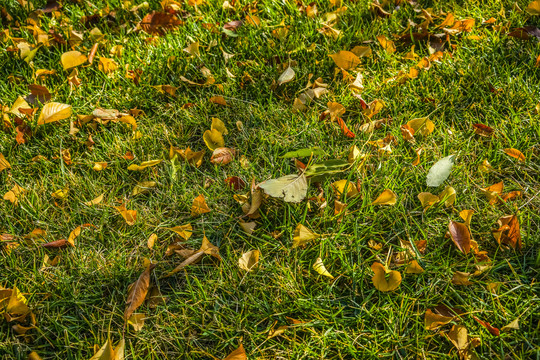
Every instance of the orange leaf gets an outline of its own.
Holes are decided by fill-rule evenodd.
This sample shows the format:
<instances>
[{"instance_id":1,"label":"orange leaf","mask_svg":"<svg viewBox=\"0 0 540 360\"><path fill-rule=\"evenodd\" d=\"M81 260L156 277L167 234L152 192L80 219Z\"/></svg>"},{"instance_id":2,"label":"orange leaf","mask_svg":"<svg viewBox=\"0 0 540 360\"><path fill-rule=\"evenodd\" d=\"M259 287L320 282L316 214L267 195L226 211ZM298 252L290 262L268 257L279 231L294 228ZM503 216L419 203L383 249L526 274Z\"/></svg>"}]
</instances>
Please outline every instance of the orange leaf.
<instances>
[{"instance_id":1,"label":"orange leaf","mask_svg":"<svg viewBox=\"0 0 540 360\"><path fill-rule=\"evenodd\" d=\"M503 150L506 154L519 160L524 162L526 159L523 153L520 151L516 149L512 148L507 148Z\"/></svg>"},{"instance_id":2,"label":"orange leaf","mask_svg":"<svg viewBox=\"0 0 540 360\"><path fill-rule=\"evenodd\" d=\"M355 134L347 128L346 124L345 123L342 119L338 117L336 120L338 123L343 132L343 134L349 138L355 138Z\"/></svg>"},{"instance_id":3,"label":"orange leaf","mask_svg":"<svg viewBox=\"0 0 540 360\"><path fill-rule=\"evenodd\" d=\"M508 245L513 248L521 249L522 245L519 222L518 218L514 215L509 215L501 217L498 221L499 229L495 230L492 230L492 233L498 243Z\"/></svg>"},{"instance_id":4,"label":"orange leaf","mask_svg":"<svg viewBox=\"0 0 540 360\"><path fill-rule=\"evenodd\" d=\"M451 221L449 225L449 231L452 239L456 246L462 253L467 254L470 252L471 246L471 241L470 232L466 225L462 223L454 222L456 221Z\"/></svg>"},{"instance_id":5,"label":"orange leaf","mask_svg":"<svg viewBox=\"0 0 540 360\"><path fill-rule=\"evenodd\" d=\"M477 321L477 322L488 330L491 334L495 336L499 336L500 334L500 333L499 329L494 327L488 322L484 321L480 319L475 316L472 317Z\"/></svg>"},{"instance_id":6,"label":"orange leaf","mask_svg":"<svg viewBox=\"0 0 540 360\"><path fill-rule=\"evenodd\" d=\"M137 211L135 210L127 210L124 204L121 205L117 207L115 205L114 207L120 214L125 220L128 225L134 225L136 221Z\"/></svg>"},{"instance_id":7,"label":"orange leaf","mask_svg":"<svg viewBox=\"0 0 540 360\"><path fill-rule=\"evenodd\" d=\"M195 216L210 212L211 210L208 206L205 200L205 197L201 194L193 200L193 202L191 210L191 216Z\"/></svg>"}]
</instances>

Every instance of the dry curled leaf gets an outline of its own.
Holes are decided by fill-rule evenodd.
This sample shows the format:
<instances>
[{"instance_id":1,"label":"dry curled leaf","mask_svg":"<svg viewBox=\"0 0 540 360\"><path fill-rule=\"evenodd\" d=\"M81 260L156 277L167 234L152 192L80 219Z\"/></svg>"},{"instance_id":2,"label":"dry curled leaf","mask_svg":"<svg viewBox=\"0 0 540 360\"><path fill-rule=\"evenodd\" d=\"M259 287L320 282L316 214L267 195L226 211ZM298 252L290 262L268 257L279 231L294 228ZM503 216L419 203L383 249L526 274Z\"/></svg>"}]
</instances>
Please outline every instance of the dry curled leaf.
<instances>
[{"instance_id":1,"label":"dry curled leaf","mask_svg":"<svg viewBox=\"0 0 540 360\"><path fill-rule=\"evenodd\" d=\"M224 165L228 164L233 161L235 155L235 151L232 149L224 147L219 147L214 150L210 160L211 163L216 164Z\"/></svg>"},{"instance_id":2,"label":"dry curled leaf","mask_svg":"<svg viewBox=\"0 0 540 360\"><path fill-rule=\"evenodd\" d=\"M477 322L488 330L491 334L495 336L499 336L500 334L500 332L498 328L494 327L488 322L482 320L475 316L472 317L477 321Z\"/></svg>"},{"instance_id":3,"label":"dry curled leaf","mask_svg":"<svg viewBox=\"0 0 540 360\"><path fill-rule=\"evenodd\" d=\"M141 162L140 165L135 164L129 165L127 169L133 171L140 171L148 167L151 167L159 164L164 160L152 160L148 161Z\"/></svg>"},{"instance_id":4,"label":"dry curled leaf","mask_svg":"<svg viewBox=\"0 0 540 360\"><path fill-rule=\"evenodd\" d=\"M329 279L334 279L334 276L330 274L330 273L326 268L321 258L319 256L319 259L318 257L313 265L313 269L319 274L331 278Z\"/></svg>"},{"instance_id":5,"label":"dry curled leaf","mask_svg":"<svg viewBox=\"0 0 540 360\"><path fill-rule=\"evenodd\" d=\"M200 194L193 200L193 201L191 209L191 216L197 216L206 213L210 212L211 210L208 206L205 199L204 195Z\"/></svg>"},{"instance_id":6,"label":"dry curled leaf","mask_svg":"<svg viewBox=\"0 0 540 360\"><path fill-rule=\"evenodd\" d=\"M447 324L453 320L455 316L447 316L440 314L434 313L431 309L427 309L425 315L425 326L426 330L434 330L438 328L443 325Z\"/></svg>"},{"instance_id":7,"label":"dry curled leaf","mask_svg":"<svg viewBox=\"0 0 540 360\"><path fill-rule=\"evenodd\" d=\"M492 230L492 234L496 240L499 245L503 244L511 247L511 248L520 250L522 247L522 243L520 229L520 225L517 216L513 215L507 215L499 218L498 221L499 228Z\"/></svg>"},{"instance_id":8,"label":"dry curled leaf","mask_svg":"<svg viewBox=\"0 0 540 360\"><path fill-rule=\"evenodd\" d=\"M296 248L300 246L304 246L305 245L311 241L320 237L320 235L316 233L313 232L302 224L298 224L295 229L294 231L293 238L293 244L292 248Z\"/></svg>"},{"instance_id":9,"label":"dry curled leaf","mask_svg":"<svg viewBox=\"0 0 540 360\"><path fill-rule=\"evenodd\" d=\"M225 358L222 360L248 360L248 359L243 346L241 343L240 345L237 349L232 352Z\"/></svg>"},{"instance_id":10,"label":"dry curled leaf","mask_svg":"<svg viewBox=\"0 0 540 360\"><path fill-rule=\"evenodd\" d=\"M258 250L250 250L242 255L239 259L238 264L241 269L246 271L250 271L257 266L259 261L260 251Z\"/></svg>"},{"instance_id":11,"label":"dry curled leaf","mask_svg":"<svg viewBox=\"0 0 540 360\"><path fill-rule=\"evenodd\" d=\"M392 190L386 189L370 204L373 205L395 205L397 201L397 196Z\"/></svg>"},{"instance_id":12,"label":"dry curled leaf","mask_svg":"<svg viewBox=\"0 0 540 360\"><path fill-rule=\"evenodd\" d=\"M119 206L113 206L120 214L124 219L128 225L134 225L136 221L137 214L137 210L127 210L125 206L125 204L123 204Z\"/></svg>"},{"instance_id":13,"label":"dry curled leaf","mask_svg":"<svg viewBox=\"0 0 540 360\"><path fill-rule=\"evenodd\" d=\"M126 320L131 317L133 313L144 301L148 292L150 282L150 278L152 270L156 267L156 264L150 264L143 272L135 282L130 285L129 289L126 303L127 307L124 313L124 317Z\"/></svg>"},{"instance_id":14,"label":"dry curled leaf","mask_svg":"<svg viewBox=\"0 0 540 360\"><path fill-rule=\"evenodd\" d=\"M203 255L207 254L212 256L220 260L221 260L219 253L219 248L211 243L204 235L202 242L202 244L199 250L192 252L190 252L186 259L166 275L167 277L172 275L180 271L189 265L194 263L199 260Z\"/></svg>"}]
</instances>

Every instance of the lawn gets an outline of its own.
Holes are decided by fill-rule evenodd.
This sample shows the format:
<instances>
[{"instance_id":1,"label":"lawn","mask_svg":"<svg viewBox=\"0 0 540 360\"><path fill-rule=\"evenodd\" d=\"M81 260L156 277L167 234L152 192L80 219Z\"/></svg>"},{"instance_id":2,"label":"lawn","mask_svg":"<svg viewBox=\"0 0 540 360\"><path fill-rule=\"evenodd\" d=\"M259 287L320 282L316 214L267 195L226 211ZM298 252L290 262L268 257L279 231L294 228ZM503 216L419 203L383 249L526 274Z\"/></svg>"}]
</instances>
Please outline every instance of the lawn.
<instances>
[{"instance_id":1,"label":"lawn","mask_svg":"<svg viewBox=\"0 0 540 360\"><path fill-rule=\"evenodd\" d=\"M0 359L91 359L175 359L540 359L540 114L540 1L386 1L380 4L361 1L204 1L51 1L4 0L1 5L0 98L0 196ZM438 162L454 154L453 161Z\"/></svg>"}]
</instances>

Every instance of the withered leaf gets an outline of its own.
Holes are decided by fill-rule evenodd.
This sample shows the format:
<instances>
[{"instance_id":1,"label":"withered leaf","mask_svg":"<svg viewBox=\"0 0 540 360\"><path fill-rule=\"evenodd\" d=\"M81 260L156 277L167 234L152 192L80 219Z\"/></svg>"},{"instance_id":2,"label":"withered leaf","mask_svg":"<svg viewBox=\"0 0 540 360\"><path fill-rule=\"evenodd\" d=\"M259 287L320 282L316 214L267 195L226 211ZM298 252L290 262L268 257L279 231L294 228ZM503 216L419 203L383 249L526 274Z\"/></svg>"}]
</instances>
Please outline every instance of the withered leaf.
<instances>
[{"instance_id":1,"label":"withered leaf","mask_svg":"<svg viewBox=\"0 0 540 360\"><path fill-rule=\"evenodd\" d=\"M462 253L467 254L470 252L471 246L471 237L470 232L468 228L465 224L456 222L452 220L449 224L449 230L451 237L453 241L456 246Z\"/></svg>"},{"instance_id":2,"label":"withered leaf","mask_svg":"<svg viewBox=\"0 0 540 360\"><path fill-rule=\"evenodd\" d=\"M124 313L124 317L126 320L131 317L133 313L144 301L146 297L148 290L150 282L150 278L152 270L156 267L156 264L150 264L143 272L135 282L131 284L129 289L126 303L127 307Z\"/></svg>"},{"instance_id":3,"label":"withered leaf","mask_svg":"<svg viewBox=\"0 0 540 360\"><path fill-rule=\"evenodd\" d=\"M396 289L400 286L402 279L401 275L398 271L392 270L387 270L384 265L378 262L374 262L371 267L371 269L374 273L374 276L372 277L372 281L376 289L383 292L387 292L392 291Z\"/></svg>"}]
</instances>

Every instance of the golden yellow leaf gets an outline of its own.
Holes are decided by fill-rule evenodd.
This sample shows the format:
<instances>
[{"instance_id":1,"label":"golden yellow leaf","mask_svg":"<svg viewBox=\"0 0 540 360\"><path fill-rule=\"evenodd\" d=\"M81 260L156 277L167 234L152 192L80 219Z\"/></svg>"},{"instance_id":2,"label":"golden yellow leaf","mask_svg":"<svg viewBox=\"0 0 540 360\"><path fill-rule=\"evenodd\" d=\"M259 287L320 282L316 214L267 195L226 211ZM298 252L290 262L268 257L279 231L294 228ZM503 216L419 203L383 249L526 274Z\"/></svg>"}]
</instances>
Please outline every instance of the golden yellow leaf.
<instances>
[{"instance_id":1,"label":"golden yellow leaf","mask_svg":"<svg viewBox=\"0 0 540 360\"><path fill-rule=\"evenodd\" d=\"M65 70L76 67L86 62L87 58L87 57L80 52L78 51L70 51L63 53L61 56L61 63L64 69Z\"/></svg>"},{"instance_id":2,"label":"golden yellow leaf","mask_svg":"<svg viewBox=\"0 0 540 360\"><path fill-rule=\"evenodd\" d=\"M37 125L42 125L53 122L56 122L70 117L72 113L72 109L71 105L63 104L61 103L51 102L46 104L43 108L37 121Z\"/></svg>"},{"instance_id":3,"label":"golden yellow leaf","mask_svg":"<svg viewBox=\"0 0 540 360\"><path fill-rule=\"evenodd\" d=\"M143 328L144 324L144 320L146 319L146 315L141 313L134 313L127 319L127 323L132 326L134 331L138 332L139 331Z\"/></svg>"},{"instance_id":4,"label":"golden yellow leaf","mask_svg":"<svg viewBox=\"0 0 540 360\"><path fill-rule=\"evenodd\" d=\"M425 326L426 330L434 330L443 325L447 324L453 320L455 318L452 316L446 316L439 314L437 314L433 313L431 309L427 309L425 315Z\"/></svg>"},{"instance_id":5,"label":"golden yellow leaf","mask_svg":"<svg viewBox=\"0 0 540 360\"><path fill-rule=\"evenodd\" d=\"M530 2L525 10L527 13L534 16L535 15L540 15L540 0L536 0Z\"/></svg>"},{"instance_id":6,"label":"golden yellow leaf","mask_svg":"<svg viewBox=\"0 0 540 360\"><path fill-rule=\"evenodd\" d=\"M453 276L451 282L455 285L470 285L473 283L469 281L469 279L470 273L460 272L461 271L456 271Z\"/></svg>"},{"instance_id":7,"label":"golden yellow leaf","mask_svg":"<svg viewBox=\"0 0 540 360\"><path fill-rule=\"evenodd\" d=\"M455 202L456 197L456 193L455 189L451 186L447 186L438 196L440 199L440 201L444 201L446 207L448 207L452 206Z\"/></svg>"},{"instance_id":8,"label":"golden yellow leaf","mask_svg":"<svg viewBox=\"0 0 540 360\"><path fill-rule=\"evenodd\" d=\"M516 149L512 148L507 148L503 150L506 154L517 159L522 162L526 161L526 158L522 152Z\"/></svg>"},{"instance_id":9,"label":"golden yellow leaf","mask_svg":"<svg viewBox=\"0 0 540 360\"><path fill-rule=\"evenodd\" d=\"M191 211L191 216L197 216L206 213L210 212L211 210L208 206L205 199L204 195L200 194L193 201Z\"/></svg>"},{"instance_id":10,"label":"golden yellow leaf","mask_svg":"<svg viewBox=\"0 0 540 360\"><path fill-rule=\"evenodd\" d=\"M514 330L518 330L520 329L519 324L519 318L516 318L516 319L501 328L502 331L508 331L513 329Z\"/></svg>"},{"instance_id":11,"label":"golden yellow leaf","mask_svg":"<svg viewBox=\"0 0 540 360\"><path fill-rule=\"evenodd\" d=\"M394 53L396 50L396 46L395 48L394 42L388 39L383 35L379 35L378 37L377 35L377 39L385 51L390 54Z\"/></svg>"},{"instance_id":12,"label":"golden yellow leaf","mask_svg":"<svg viewBox=\"0 0 540 360\"><path fill-rule=\"evenodd\" d=\"M470 344L468 336L468 331L464 325L453 325L453 326L447 335L448 338L459 351L465 355L459 357L463 359L470 358L466 356L466 352Z\"/></svg>"},{"instance_id":13,"label":"golden yellow leaf","mask_svg":"<svg viewBox=\"0 0 540 360\"><path fill-rule=\"evenodd\" d=\"M372 205L395 205L397 201L397 197L395 193L389 189L385 189L371 204Z\"/></svg>"},{"instance_id":14,"label":"golden yellow leaf","mask_svg":"<svg viewBox=\"0 0 540 360\"><path fill-rule=\"evenodd\" d=\"M408 274L420 274L424 272L424 270L419 264L416 260L412 260L408 265L405 272Z\"/></svg>"},{"instance_id":15,"label":"golden yellow leaf","mask_svg":"<svg viewBox=\"0 0 540 360\"><path fill-rule=\"evenodd\" d=\"M502 195L504 187L504 183L505 182L501 181L488 187L479 190L486 196L489 201L490 204L496 204L499 200L499 196Z\"/></svg>"},{"instance_id":16,"label":"golden yellow leaf","mask_svg":"<svg viewBox=\"0 0 540 360\"><path fill-rule=\"evenodd\" d=\"M124 204L123 204L119 206L113 206L120 214L124 219L128 225L134 225L136 221L137 211L135 210L127 210Z\"/></svg>"},{"instance_id":17,"label":"golden yellow leaf","mask_svg":"<svg viewBox=\"0 0 540 360\"><path fill-rule=\"evenodd\" d=\"M101 171L105 169L108 165L107 162L95 162L93 168L93 170L97 171Z\"/></svg>"},{"instance_id":18,"label":"golden yellow leaf","mask_svg":"<svg viewBox=\"0 0 540 360\"><path fill-rule=\"evenodd\" d=\"M135 131L137 128L137 123L134 117L130 115L125 115L121 117L113 120L116 122L121 122L126 124L131 125L133 131Z\"/></svg>"},{"instance_id":19,"label":"golden yellow leaf","mask_svg":"<svg viewBox=\"0 0 540 360\"><path fill-rule=\"evenodd\" d=\"M57 190L51 194L53 198L55 198L61 200L66 199L69 193L69 188L65 187L65 188Z\"/></svg>"},{"instance_id":20,"label":"golden yellow leaf","mask_svg":"<svg viewBox=\"0 0 540 360\"><path fill-rule=\"evenodd\" d=\"M98 69L106 74L115 71L118 67L118 66L114 60L109 58L101 57L99 59Z\"/></svg>"},{"instance_id":21,"label":"golden yellow leaf","mask_svg":"<svg viewBox=\"0 0 540 360\"><path fill-rule=\"evenodd\" d=\"M439 202L439 196L433 194L428 192L423 192L418 194L418 196L417 196L421 203L423 208L426 210L433 205Z\"/></svg>"},{"instance_id":22,"label":"golden yellow leaf","mask_svg":"<svg viewBox=\"0 0 540 360\"><path fill-rule=\"evenodd\" d=\"M84 226L79 226L77 227L71 232L67 241L73 246L75 245L75 239L81 234L83 227L87 227L83 225Z\"/></svg>"},{"instance_id":23,"label":"golden yellow leaf","mask_svg":"<svg viewBox=\"0 0 540 360\"><path fill-rule=\"evenodd\" d=\"M209 102L220 105L224 106L228 106L228 104L223 96L211 96L213 97L209 98Z\"/></svg>"},{"instance_id":24,"label":"golden yellow leaf","mask_svg":"<svg viewBox=\"0 0 540 360\"><path fill-rule=\"evenodd\" d=\"M398 288L401 283L402 279L401 275L398 271L392 270L387 270L384 265L378 262L374 262L371 267L372 271L374 272L374 276L372 277L372 281L376 289L380 291L385 292L392 291Z\"/></svg>"},{"instance_id":25,"label":"golden yellow leaf","mask_svg":"<svg viewBox=\"0 0 540 360\"><path fill-rule=\"evenodd\" d=\"M31 313L31 311L27 304L27 299L20 292L16 286L12 289L7 289L0 291L0 295L4 296L0 300L0 305L2 305L1 309L3 312L5 317L8 322L16 320L24 320L27 315Z\"/></svg>"},{"instance_id":26,"label":"golden yellow leaf","mask_svg":"<svg viewBox=\"0 0 540 360\"><path fill-rule=\"evenodd\" d=\"M156 234L154 233L152 234L151 234L147 241L147 246L150 250L151 249L154 247L155 242L158 238Z\"/></svg>"},{"instance_id":27,"label":"golden yellow leaf","mask_svg":"<svg viewBox=\"0 0 540 360\"><path fill-rule=\"evenodd\" d=\"M169 156L172 160L177 154L191 165L198 167L202 166L202 161L205 153L205 149L198 152L193 152L189 147L184 150L172 146L170 147Z\"/></svg>"},{"instance_id":28,"label":"golden yellow leaf","mask_svg":"<svg viewBox=\"0 0 540 360\"><path fill-rule=\"evenodd\" d=\"M215 130L214 129L218 131L223 135L227 135L228 133L228 131L223 121L222 121L218 118L213 117L212 119L211 130Z\"/></svg>"},{"instance_id":29,"label":"golden yellow leaf","mask_svg":"<svg viewBox=\"0 0 540 360\"><path fill-rule=\"evenodd\" d=\"M36 353L38 352L32 351L28 356L28 360L44 360Z\"/></svg>"},{"instance_id":30,"label":"golden yellow leaf","mask_svg":"<svg viewBox=\"0 0 540 360\"><path fill-rule=\"evenodd\" d=\"M319 256L319 259L318 257L313 265L313 268L318 274L329 277L330 279L334 279L334 276L330 274L330 273L326 268L321 258Z\"/></svg>"},{"instance_id":31,"label":"golden yellow leaf","mask_svg":"<svg viewBox=\"0 0 540 360\"><path fill-rule=\"evenodd\" d=\"M161 163L163 161L161 160L152 160L143 162L139 165L133 164L128 167L128 170L135 171L140 171L148 167L154 166Z\"/></svg>"},{"instance_id":32,"label":"golden yellow leaf","mask_svg":"<svg viewBox=\"0 0 540 360\"><path fill-rule=\"evenodd\" d=\"M250 271L257 266L259 261L260 251L258 250L252 250L245 253L239 258L238 263L239 267L243 270L248 271Z\"/></svg>"},{"instance_id":33,"label":"golden yellow leaf","mask_svg":"<svg viewBox=\"0 0 540 360\"><path fill-rule=\"evenodd\" d=\"M216 129L212 129L210 130L206 130L204 134L203 135L203 139L208 148L213 151L217 148L222 147L224 147L224 141L222 133L218 130Z\"/></svg>"},{"instance_id":34,"label":"golden yellow leaf","mask_svg":"<svg viewBox=\"0 0 540 360\"><path fill-rule=\"evenodd\" d=\"M15 184L12 189L5 194L4 193L3 199L9 201L15 205L17 205L19 196L23 194L25 191L25 189L16 184Z\"/></svg>"},{"instance_id":35,"label":"golden yellow leaf","mask_svg":"<svg viewBox=\"0 0 540 360\"><path fill-rule=\"evenodd\" d=\"M0 172L6 169L11 168L11 165L4 156L4 155L0 153Z\"/></svg>"},{"instance_id":36,"label":"golden yellow leaf","mask_svg":"<svg viewBox=\"0 0 540 360\"><path fill-rule=\"evenodd\" d=\"M235 350L231 353L225 358L222 360L248 360L248 359L243 346L241 343L240 346Z\"/></svg>"},{"instance_id":37,"label":"golden yellow leaf","mask_svg":"<svg viewBox=\"0 0 540 360\"><path fill-rule=\"evenodd\" d=\"M359 57L352 52L343 50L335 54L329 55L337 66L345 70L355 69L360 63Z\"/></svg>"},{"instance_id":38,"label":"golden yellow leaf","mask_svg":"<svg viewBox=\"0 0 540 360\"><path fill-rule=\"evenodd\" d=\"M91 206L99 204L103 200L104 194L102 194L92 200L89 201L84 203L84 205L89 206Z\"/></svg>"},{"instance_id":39,"label":"golden yellow leaf","mask_svg":"<svg viewBox=\"0 0 540 360\"><path fill-rule=\"evenodd\" d=\"M184 240L188 240L191 236L193 232L193 230L192 226L189 222L188 224L172 227L174 228L166 228L169 230L173 231L183 238Z\"/></svg>"},{"instance_id":40,"label":"golden yellow leaf","mask_svg":"<svg viewBox=\"0 0 540 360\"><path fill-rule=\"evenodd\" d=\"M23 97L19 96L13 104L9 111L12 114L19 117L24 117L24 113L19 110L21 109L25 110L28 109L32 109L32 107L27 103Z\"/></svg>"},{"instance_id":41,"label":"golden yellow leaf","mask_svg":"<svg viewBox=\"0 0 540 360\"><path fill-rule=\"evenodd\" d=\"M363 57L371 57L372 53L372 51L370 47L368 46L356 46L350 51L358 57L360 58Z\"/></svg>"},{"instance_id":42,"label":"golden yellow leaf","mask_svg":"<svg viewBox=\"0 0 540 360\"><path fill-rule=\"evenodd\" d=\"M435 125L428 117L423 117L425 118L419 118L413 119L408 122L407 123L408 126L414 130L414 134L424 135L428 135L432 133L434 131Z\"/></svg>"},{"instance_id":43,"label":"golden yellow leaf","mask_svg":"<svg viewBox=\"0 0 540 360\"><path fill-rule=\"evenodd\" d=\"M462 210L459 214L459 215L465 222L465 227L466 225L469 229L470 228L470 224L472 217L474 213L474 210L470 209L471 210Z\"/></svg>"},{"instance_id":44,"label":"golden yellow leaf","mask_svg":"<svg viewBox=\"0 0 540 360\"><path fill-rule=\"evenodd\" d=\"M154 188L157 184L156 182L152 181L145 181L137 183L135 186L132 191L132 195L135 196L144 193L148 192L150 189Z\"/></svg>"},{"instance_id":45,"label":"golden yellow leaf","mask_svg":"<svg viewBox=\"0 0 540 360\"><path fill-rule=\"evenodd\" d=\"M347 180L340 180L333 183L332 184L332 188L333 188L335 192L337 197L341 197L345 192L348 199L355 196L359 194L358 193L356 186L354 184Z\"/></svg>"},{"instance_id":46,"label":"golden yellow leaf","mask_svg":"<svg viewBox=\"0 0 540 360\"><path fill-rule=\"evenodd\" d=\"M313 232L303 225L302 224L298 224L294 231L293 238L293 244L292 248L296 248L300 246L304 246L305 245L311 241L320 237L320 235L316 233Z\"/></svg>"},{"instance_id":47,"label":"golden yellow leaf","mask_svg":"<svg viewBox=\"0 0 540 360\"><path fill-rule=\"evenodd\" d=\"M46 253L44 256L43 263L41 269L43 269L47 267L51 267L57 266L60 261L60 256L55 256L52 260Z\"/></svg>"}]
</instances>

